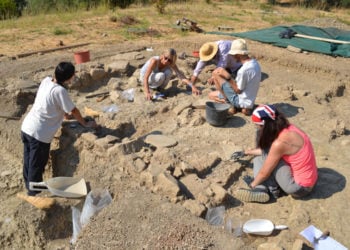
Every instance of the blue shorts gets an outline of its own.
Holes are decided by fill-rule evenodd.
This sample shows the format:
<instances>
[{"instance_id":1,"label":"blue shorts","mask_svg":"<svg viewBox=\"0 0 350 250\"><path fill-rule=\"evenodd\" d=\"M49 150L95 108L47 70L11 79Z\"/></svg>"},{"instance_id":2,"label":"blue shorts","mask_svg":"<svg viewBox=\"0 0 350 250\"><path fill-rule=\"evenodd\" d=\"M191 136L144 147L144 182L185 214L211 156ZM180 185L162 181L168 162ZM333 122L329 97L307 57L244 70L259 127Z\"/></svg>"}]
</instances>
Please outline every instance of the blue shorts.
<instances>
[{"instance_id":1,"label":"blue shorts","mask_svg":"<svg viewBox=\"0 0 350 250\"><path fill-rule=\"evenodd\" d=\"M236 94L234 90L232 88L229 82L228 83L227 81L222 84L222 90L226 96L227 100L235 107L239 108L239 99L238 94ZM218 96L221 99L225 99L225 98L220 92Z\"/></svg>"}]
</instances>

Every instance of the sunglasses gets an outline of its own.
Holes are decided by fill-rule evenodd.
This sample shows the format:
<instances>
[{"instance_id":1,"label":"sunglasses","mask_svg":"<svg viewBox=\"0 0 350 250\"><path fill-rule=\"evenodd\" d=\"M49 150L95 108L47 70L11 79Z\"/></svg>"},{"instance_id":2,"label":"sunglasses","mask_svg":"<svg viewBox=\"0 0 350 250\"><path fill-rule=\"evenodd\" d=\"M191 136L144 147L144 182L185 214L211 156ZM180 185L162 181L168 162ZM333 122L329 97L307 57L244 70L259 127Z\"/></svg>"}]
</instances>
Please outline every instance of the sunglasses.
<instances>
[{"instance_id":1,"label":"sunglasses","mask_svg":"<svg viewBox=\"0 0 350 250\"><path fill-rule=\"evenodd\" d=\"M170 58L165 56L164 59L169 62L172 63L172 59L170 59Z\"/></svg>"}]
</instances>

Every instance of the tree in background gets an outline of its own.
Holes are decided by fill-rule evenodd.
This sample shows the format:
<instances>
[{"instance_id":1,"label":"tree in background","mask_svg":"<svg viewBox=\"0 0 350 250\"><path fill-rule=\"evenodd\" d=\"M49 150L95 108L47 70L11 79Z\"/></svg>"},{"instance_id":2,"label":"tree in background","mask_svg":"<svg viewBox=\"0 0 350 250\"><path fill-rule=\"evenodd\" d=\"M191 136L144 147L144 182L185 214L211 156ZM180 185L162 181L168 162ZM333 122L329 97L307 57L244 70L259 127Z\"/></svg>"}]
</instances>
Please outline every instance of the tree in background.
<instances>
[{"instance_id":1,"label":"tree in background","mask_svg":"<svg viewBox=\"0 0 350 250\"><path fill-rule=\"evenodd\" d=\"M154 4L158 12L161 14L165 14L165 8L170 0L0 0L0 20L8 19L20 16L25 13L25 14L34 15L42 13L50 13L75 11L79 9L88 11L102 6L114 10L118 7L124 9L134 3L149 4ZM333 7L348 8L350 7L350 0L289 0L292 4L310 8L314 8L328 10ZM278 5L282 0L266 0L269 5ZM211 0L205 0L207 3L211 2ZM176 2L180 0L172 0L172 2Z\"/></svg>"},{"instance_id":2,"label":"tree in background","mask_svg":"<svg viewBox=\"0 0 350 250\"><path fill-rule=\"evenodd\" d=\"M27 3L27 1L25 0L15 0L16 6L18 13L19 16L22 15L22 12L25 7Z\"/></svg>"},{"instance_id":3,"label":"tree in background","mask_svg":"<svg viewBox=\"0 0 350 250\"><path fill-rule=\"evenodd\" d=\"M165 12L165 8L167 4L167 0L153 0L156 6L157 11L161 14L164 14Z\"/></svg>"},{"instance_id":4,"label":"tree in background","mask_svg":"<svg viewBox=\"0 0 350 250\"><path fill-rule=\"evenodd\" d=\"M0 20L8 19L14 17L18 15L16 4L14 0L0 0Z\"/></svg>"}]
</instances>

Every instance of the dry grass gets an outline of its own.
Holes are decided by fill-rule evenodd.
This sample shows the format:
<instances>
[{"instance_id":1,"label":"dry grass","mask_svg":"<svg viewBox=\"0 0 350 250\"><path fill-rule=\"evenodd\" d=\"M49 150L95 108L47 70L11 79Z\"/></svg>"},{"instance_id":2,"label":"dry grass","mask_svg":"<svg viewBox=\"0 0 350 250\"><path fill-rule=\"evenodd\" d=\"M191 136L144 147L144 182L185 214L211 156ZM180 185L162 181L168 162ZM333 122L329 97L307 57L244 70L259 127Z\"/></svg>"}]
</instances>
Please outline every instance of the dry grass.
<instances>
[{"instance_id":1,"label":"dry grass","mask_svg":"<svg viewBox=\"0 0 350 250\"><path fill-rule=\"evenodd\" d=\"M160 15L154 6L133 6L123 10L119 9L114 12L103 10L98 10L90 12L66 13L58 15L42 15L33 17L27 16L14 20L0 21L0 53L9 56L13 56L19 53L42 50L57 47L60 41L65 45L69 45L88 42L93 43L107 43L141 39L150 39L157 40L178 38L184 36L191 36L193 32L183 32L175 21L184 17L197 22L199 27L206 31L217 31L218 26L234 27L234 32L251 30L269 27L277 25L286 25L311 19L324 17L338 19L350 25L349 10L333 10L328 12L298 7L271 6L257 1L236 1L231 3L218 1L213 1L209 4L204 1L194 0L193 2L170 4L166 6L166 14ZM122 21L125 16L133 17L137 22L128 25ZM152 39L149 32L143 32L152 30Z\"/></svg>"}]
</instances>

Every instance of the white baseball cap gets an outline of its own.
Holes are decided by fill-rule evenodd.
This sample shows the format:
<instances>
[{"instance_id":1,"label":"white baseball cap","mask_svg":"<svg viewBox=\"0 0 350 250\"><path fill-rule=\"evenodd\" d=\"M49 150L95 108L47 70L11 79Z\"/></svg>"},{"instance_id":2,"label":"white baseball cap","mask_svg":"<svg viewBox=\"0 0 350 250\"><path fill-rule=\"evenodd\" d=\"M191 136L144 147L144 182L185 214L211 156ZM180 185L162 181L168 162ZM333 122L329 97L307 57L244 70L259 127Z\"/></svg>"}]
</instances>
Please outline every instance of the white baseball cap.
<instances>
[{"instance_id":1,"label":"white baseball cap","mask_svg":"<svg viewBox=\"0 0 350 250\"><path fill-rule=\"evenodd\" d=\"M229 54L234 55L238 55L236 54L243 55L248 55L249 53L246 42L244 39L237 39L232 42L231 48L229 52Z\"/></svg>"}]
</instances>

